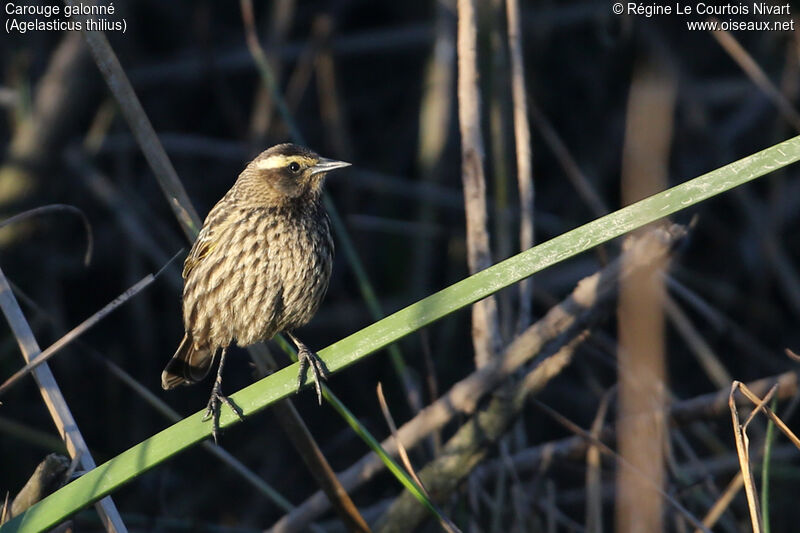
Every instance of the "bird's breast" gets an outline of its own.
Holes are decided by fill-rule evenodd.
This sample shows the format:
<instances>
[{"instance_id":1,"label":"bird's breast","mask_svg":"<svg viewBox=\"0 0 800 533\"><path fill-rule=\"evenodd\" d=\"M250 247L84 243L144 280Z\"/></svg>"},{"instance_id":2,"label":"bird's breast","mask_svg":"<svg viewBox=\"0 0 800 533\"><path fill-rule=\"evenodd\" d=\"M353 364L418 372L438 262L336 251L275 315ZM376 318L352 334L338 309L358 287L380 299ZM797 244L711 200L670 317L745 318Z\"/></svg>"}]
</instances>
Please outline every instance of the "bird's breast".
<instances>
[{"instance_id":1,"label":"bird's breast","mask_svg":"<svg viewBox=\"0 0 800 533\"><path fill-rule=\"evenodd\" d=\"M253 252L243 256L238 277L242 279L240 289L231 301L236 318L235 336L241 345L272 337L277 332L297 328L308 322L318 310L328 288L333 263L333 247L328 219L324 212L313 210L298 211L261 213L258 220L257 229L251 236L243 237L244 246Z\"/></svg>"},{"instance_id":2,"label":"bird's breast","mask_svg":"<svg viewBox=\"0 0 800 533\"><path fill-rule=\"evenodd\" d=\"M320 206L312 208L290 210L282 209L251 209L233 213L234 220L216 235L215 244L191 271L184 287L184 321L196 344L213 348L226 346L234 341L243 346L271 338L280 331L291 330L307 323L317 311L327 290L332 268L334 250L327 216Z\"/></svg>"}]
</instances>

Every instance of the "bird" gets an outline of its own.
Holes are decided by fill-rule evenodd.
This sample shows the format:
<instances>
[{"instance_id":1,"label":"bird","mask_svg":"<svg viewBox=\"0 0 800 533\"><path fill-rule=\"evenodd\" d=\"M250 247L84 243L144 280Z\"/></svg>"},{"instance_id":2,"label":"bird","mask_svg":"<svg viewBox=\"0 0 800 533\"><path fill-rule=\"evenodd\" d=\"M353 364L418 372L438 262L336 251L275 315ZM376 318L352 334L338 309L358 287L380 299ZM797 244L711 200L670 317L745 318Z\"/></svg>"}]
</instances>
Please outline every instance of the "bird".
<instances>
[{"instance_id":1,"label":"bird","mask_svg":"<svg viewBox=\"0 0 800 533\"><path fill-rule=\"evenodd\" d=\"M280 332L285 333L296 346L300 363L298 390L309 368L313 372L318 402L322 402L321 381L328 376L320 357L296 337L293 331L309 322L317 311L327 291L332 270L334 250L329 218L322 201L323 183L328 172L351 165L347 162L321 157L310 149L286 142L265 150L245 167L232 187L210 211L184 262L182 306L185 333L176 351L162 372L161 381L164 390L199 382L208 375L219 352L217 374L203 419L214 418L212 433L216 442L221 403L227 404L241 419L244 413L222 393L222 374L228 349L234 342L242 347L268 340Z\"/></svg>"}]
</instances>

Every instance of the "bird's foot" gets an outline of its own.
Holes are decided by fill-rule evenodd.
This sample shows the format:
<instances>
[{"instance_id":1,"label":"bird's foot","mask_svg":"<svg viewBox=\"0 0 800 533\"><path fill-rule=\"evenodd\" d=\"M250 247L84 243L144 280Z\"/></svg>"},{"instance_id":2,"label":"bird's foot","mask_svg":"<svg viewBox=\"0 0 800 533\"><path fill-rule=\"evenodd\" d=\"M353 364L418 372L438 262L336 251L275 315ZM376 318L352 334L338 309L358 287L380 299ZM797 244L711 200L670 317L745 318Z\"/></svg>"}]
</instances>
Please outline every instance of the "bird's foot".
<instances>
[{"instance_id":1,"label":"bird's foot","mask_svg":"<svg viewBox=\"0 0 800 533\"><path fill-rule=\"evenodd\" d=\"M202 420L206 421L212 418L213 422L212 435L216 444L218 442L220 411L221 404L223 403L229 406L232 411L243 421L244 417L242 410L230 399L221 392L221 381L217 380L214 385Z\"/></svg>"},{"instance_id":2,"label":"bird's foot","mask_svg":"<svg viewBox=\"0 0 800 533\"><path fill-rule=\"evenodd\" d=\"M322 405L322 395L321 380L327 380L328 374L323 362L315 352L309 349L303 343L298 343L298 360L300 365L297 384L298 390L304 383L304 378L308 369L310 368L314 377L315 386L319 404Z\"/></svg>"}]
</instances>

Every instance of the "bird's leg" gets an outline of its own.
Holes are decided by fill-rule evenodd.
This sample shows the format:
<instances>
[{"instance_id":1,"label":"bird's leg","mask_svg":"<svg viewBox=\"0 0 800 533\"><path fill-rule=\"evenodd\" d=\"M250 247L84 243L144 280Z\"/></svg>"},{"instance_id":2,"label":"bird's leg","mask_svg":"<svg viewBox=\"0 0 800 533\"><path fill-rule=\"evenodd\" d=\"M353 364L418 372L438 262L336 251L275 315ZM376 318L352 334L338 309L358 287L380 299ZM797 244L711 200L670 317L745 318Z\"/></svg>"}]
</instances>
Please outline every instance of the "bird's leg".
<instances>
[{"instance_id":1,"label":"bird's leg","mask_svg":"<svg viewBox=\"0 0 800 533\"><path fill-rule=\"evenodd\" d=\"M212 391L203 419L205 421L213 417L213 426L212 433L215 443L217 442L219 428L220 408L222 402L228 405L231 409L240 419L244 419L243 413L240 408L233 403L234 402L222 393L221 389L222 375L227 351L227 347L222 349L221 355L216 378L213 386Z\"/></svg>"},{"instance_id":2,"label":"bird's leg","mask_svg":"<svg viewBox=\"0 0 800 533\"><path fill-rule=\"evenodd\" d=\"M298 351L298 360L300 364L297 385L299 389L303 384L306 371L310 368L314 376L316 390L319 404L321 405L322 401L322 396L321 379L327 379L328 375L323 363L317 354L311 350L291 333L287 331L286 333L294 343Z\"/></svg>"}]
</instances>

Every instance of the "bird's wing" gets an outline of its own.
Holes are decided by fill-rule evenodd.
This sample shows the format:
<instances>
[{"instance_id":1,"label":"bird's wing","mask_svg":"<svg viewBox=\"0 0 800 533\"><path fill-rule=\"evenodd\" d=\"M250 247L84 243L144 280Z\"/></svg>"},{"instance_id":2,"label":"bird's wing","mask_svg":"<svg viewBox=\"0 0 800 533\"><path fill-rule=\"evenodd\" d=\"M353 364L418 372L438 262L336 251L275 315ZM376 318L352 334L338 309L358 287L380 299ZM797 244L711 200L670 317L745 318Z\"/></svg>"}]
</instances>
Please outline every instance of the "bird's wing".
<instances>
[{"instance_id":1,"label":"bird's wing","mask_svg":"<svg viewBox=\"0 0 800 533\"><path fill-rule=\"evenodd\" d=\"M186 279L194 267L213 250L217 243L213 238L213 232L206 232L205 236L201 233L193 245L184 263L184 267L182 273L182 277Z\"/></svg>"},{"instance_id":2,"label":"bird's wing","mask_svg":"<svg viewBox=\"0 0 800 533\"><path fill-rule=\"evenodd\" d=\"M183 279L187 279L193 269L214 250L222 239L220 238L229 226L231 218L224 208L220 208L221 202L219 202L209 213L188 255L185 260L182 275Z\"/></svg>"}]
</instances>

